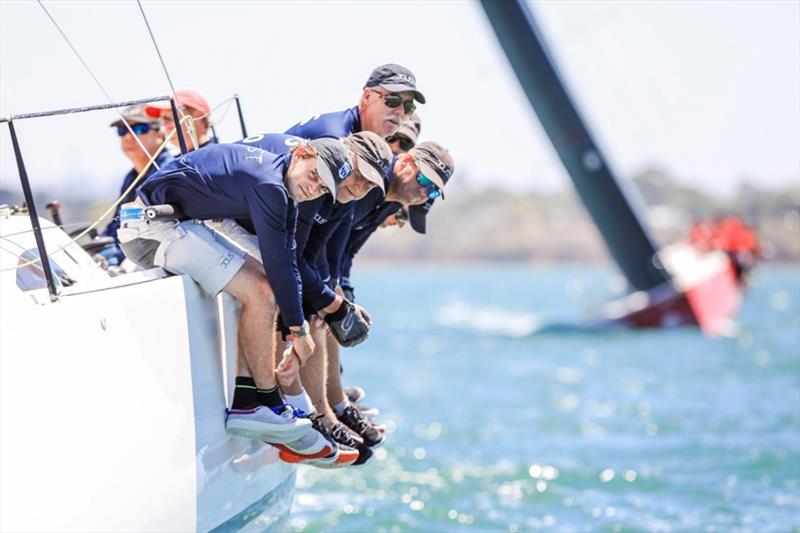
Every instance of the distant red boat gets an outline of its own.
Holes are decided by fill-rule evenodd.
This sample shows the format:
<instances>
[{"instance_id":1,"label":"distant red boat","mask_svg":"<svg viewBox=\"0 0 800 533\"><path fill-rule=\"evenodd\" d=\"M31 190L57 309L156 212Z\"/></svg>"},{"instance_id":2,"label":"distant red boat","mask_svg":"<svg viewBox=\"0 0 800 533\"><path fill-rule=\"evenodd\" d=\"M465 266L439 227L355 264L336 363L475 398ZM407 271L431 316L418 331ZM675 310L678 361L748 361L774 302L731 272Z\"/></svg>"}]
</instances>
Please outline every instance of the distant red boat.
<instances>
[{"instance_id":1,"label":"distant red boat","mask_svg":"<svg viewBox=\"0 0 800 533\"><path fill-rule=\"evenodd\" d=\"M693 325L699 327L706 335L722 335L732 330L734 316L740 307L744 285L741 269L727 252L719 250L704 252L687 243L679 243L662 249L657 256L662 265L671 275L671 281L647 291L638 291L607 304L604 314L609 321L626 327L639 328L654 328Z\"/></svg>"}]
</instances>

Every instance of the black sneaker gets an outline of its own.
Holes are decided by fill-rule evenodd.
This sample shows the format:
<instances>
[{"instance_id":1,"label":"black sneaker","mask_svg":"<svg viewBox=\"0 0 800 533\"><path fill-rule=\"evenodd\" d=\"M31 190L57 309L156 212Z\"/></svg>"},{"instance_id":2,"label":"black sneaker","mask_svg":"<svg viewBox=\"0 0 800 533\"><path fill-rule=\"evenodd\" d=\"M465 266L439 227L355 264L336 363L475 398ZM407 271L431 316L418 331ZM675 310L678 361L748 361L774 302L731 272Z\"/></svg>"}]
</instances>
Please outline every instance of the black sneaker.
<instances>
[{"instance_id":1,"label":"black sneaker","mask_svg":"<svg viewBox=\"0 0 800 533\"><path fill-rule=\"evenodd\" d=\"M336 417L346 426L352 430L361 437L365 444L370 447L375 447L383 444L385 438L382 432L377 429L374 424L355 407L352 405L348 405L341 414Z\"/></svg>"},{"instance_id":2,"label":"black sneaker","mask_svg":"<svg viewBox=\"0 0 800 533\"><path fill-rule=\"evenodd\" d=\"M359 455L357 460L352 463L355 466L363 465L365 463L372 457L373 453L367 445L359 440L351 433L349 429L342 424L338 423L330 429L330 435L336 442L349 448L357 450Z\"/></svg>"},{"instance_id":3,"label":"black sneaker","mask_svg":"<svg viewBox=\"0 0 800 533\"><path fill-rule=\"evenodd\" d=\"M344 393L350 403L355 404L359 403L365 398L366 394L365 390L363 388L356 386L344 388Z\"/></svg>"}]
</instances>

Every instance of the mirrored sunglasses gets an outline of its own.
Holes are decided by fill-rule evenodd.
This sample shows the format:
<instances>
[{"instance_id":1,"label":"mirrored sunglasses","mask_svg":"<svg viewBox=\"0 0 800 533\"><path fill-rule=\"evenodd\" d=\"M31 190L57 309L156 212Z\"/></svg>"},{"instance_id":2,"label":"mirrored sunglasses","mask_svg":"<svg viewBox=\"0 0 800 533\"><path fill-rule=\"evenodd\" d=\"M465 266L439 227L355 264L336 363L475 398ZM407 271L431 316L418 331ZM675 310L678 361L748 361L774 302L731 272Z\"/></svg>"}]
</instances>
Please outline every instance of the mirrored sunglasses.
<instances>
[{"instance_id":1,"label":"mirrored sunglasses","mask_svg":"<svg viewBox=\"0 0 800 533\"><path fill-rule=\"evenodd\" d=\"M419 185L427 189L428 198L432 200L437 198L441 196L442 192L435 183L426 176L420 171L417 175L417 180Z\"/></svg>"},{"instance_id":2,"label":"mirrored sunglasses","mask_svg":"<svg viewBox=\"0 0 800 533\"><path fill-rule=\"evenodd\" d=\"M145 123L136 123L134 124L130 124L130 128L133 132L137 136L145 134L152 130L152 125ZM129 133L128 128L123 124L117 125L117 132L119 137L122 137Z\"/></svg>"}]
</instances>

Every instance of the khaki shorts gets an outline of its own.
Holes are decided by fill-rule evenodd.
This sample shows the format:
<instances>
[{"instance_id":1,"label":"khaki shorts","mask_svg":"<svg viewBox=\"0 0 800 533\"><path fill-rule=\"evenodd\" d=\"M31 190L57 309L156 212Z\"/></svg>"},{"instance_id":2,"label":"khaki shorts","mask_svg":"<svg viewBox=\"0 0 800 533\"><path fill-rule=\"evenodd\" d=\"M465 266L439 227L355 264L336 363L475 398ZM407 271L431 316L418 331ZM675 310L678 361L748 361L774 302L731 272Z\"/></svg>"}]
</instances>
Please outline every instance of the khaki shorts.
<instances>
[{"instance_id":1,"label":"khaki shorts","mask_svg":"<svg viewBox=\"0 0 800 533\"><path fill-rule=\"evenodd\" d=\"M204 291L214 297L228 284L244 265L246 252L231 241L208 228L202 221L196 220L180 221L155 221L148 223L141 221L126 222L118 231L118 238L127 258L145 268L159 266L174 274L186 274L201 286Z\"/></svg>"}]
</instances>

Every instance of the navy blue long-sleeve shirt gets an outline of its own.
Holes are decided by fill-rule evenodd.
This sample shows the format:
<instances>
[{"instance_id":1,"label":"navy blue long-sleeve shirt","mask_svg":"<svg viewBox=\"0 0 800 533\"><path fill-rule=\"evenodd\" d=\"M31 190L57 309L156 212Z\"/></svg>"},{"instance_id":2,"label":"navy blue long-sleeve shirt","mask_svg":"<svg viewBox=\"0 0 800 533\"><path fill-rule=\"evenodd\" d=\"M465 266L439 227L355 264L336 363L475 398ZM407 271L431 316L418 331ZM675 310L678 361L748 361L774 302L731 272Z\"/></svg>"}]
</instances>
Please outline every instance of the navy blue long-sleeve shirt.
<instances>
[{"instance_id":1,"label":"navy blue long-sleeve shirt","mask_svg":"<svg viewBox=\"0 0 800 533\"><path fill-rule=\"evenodd\" d=\"M257 147L232 144L210 145L175 159L150 176L136 192L147 205L170 203L178 206L187 217L199 219L230 218L244 218L252 221L258 240L265 271L287 326L301 325L303 321L301 280L297 264L295 237L298 206L289 196L284 181L291 159L289 154L274 154Z\"/></svg>"},{"instance_id":2,"label":"navy blue long-sleeve shirt","mask_svg":"<svg viewBox=\"0 0 800 533\"><path fill-rule=\"evenodd\" d=\"M294 125L285 131L286 134L293 135L308 139L315 139L325 137L332 137L341 138L362 131L359 111L357 106L341 111L317 115L307 120Z\"/></svg>"}]
</instances>

